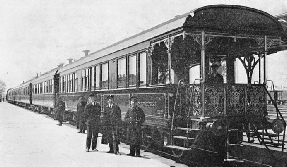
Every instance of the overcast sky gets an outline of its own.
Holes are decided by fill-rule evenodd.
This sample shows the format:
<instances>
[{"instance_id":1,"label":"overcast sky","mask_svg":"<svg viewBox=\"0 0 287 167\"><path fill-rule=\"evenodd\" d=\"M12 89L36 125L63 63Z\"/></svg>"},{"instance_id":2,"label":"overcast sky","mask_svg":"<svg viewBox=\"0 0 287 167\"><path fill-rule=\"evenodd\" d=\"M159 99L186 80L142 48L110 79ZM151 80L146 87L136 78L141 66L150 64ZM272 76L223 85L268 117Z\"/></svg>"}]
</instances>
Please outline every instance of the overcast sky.
<instances>
[{"instance_id":1,"label":"overcast sky","mask_svg":"<svg viewBox=\"0 0 287 167\"><path fill-rule=\"evenodd\" d=\"M287 0L201 0L99 0L0 0L0 79L6 82L7 88L13 87L36 76L37 73L43 73L55 67L62 62L66 64L68 58L78 59L84 55L83 50L87 49L93 52L106 46L147 29L157 25L174 17L188 12L196 8L207 5L218 4L233 4L253 7L275 15L287 12Z\"/></svg>"}]
</instances>

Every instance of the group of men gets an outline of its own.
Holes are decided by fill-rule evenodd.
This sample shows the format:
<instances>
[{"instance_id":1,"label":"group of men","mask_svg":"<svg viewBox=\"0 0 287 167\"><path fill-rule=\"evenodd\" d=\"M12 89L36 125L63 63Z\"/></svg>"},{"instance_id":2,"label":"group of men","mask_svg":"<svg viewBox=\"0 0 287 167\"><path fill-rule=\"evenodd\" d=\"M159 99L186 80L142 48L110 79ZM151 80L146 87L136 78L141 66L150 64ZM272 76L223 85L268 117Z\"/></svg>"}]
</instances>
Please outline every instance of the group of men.
<instances>
[{"instance_id":1,"label":"group of men","mask_svg":"<svg viewBox=\"0 0 287 167\"><path fill-rule=\"evenodd\" d=\"M94 95L90 95L86 101L81 96L77 105L77 127L81 130L77 133L85 133L85 130L87 130L86 146L86 151L92 150L97 151L97 143L98 133L102 132L102 144L109 144L109 149L108 153L120 154L119 153L120 133L122 129L121 109L114 101L114 96L110 94L107 98L107 105L103 107L104 111L101 115L101 106L99 102L95 99ZM129 156L135 156L140 157L141 133L141 127L145 120L145 115L142 109L138 105L138 101L136 97L132 96L130 99L130 106L125 116L124 121L127 125L127 140L130 145L130 151ZM58 119L59 123L58 125L62 126L62 115L60 111L64 111L65 104L59 96L57 106L56 118Z\"/></svg>"}]
</instances>

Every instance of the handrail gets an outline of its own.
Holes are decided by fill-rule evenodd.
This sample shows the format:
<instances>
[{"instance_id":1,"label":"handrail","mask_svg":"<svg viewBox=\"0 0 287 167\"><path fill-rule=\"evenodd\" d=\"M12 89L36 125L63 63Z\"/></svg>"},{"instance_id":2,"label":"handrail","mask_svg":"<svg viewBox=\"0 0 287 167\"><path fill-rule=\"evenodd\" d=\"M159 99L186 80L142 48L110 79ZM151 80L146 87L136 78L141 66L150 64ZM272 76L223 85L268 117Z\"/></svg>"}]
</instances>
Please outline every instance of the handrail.
<instances>
[{"instance_id":1,"label":"handrail","mask_svg":"<svg viewBox=\"0 0 287 167\"><path fill-rule=\"evenodd\" d=\"M277 103L275 102L270 94L265 86L263 86L268 95L272 102L272 103L276 109L277 115L278 113L280 117L284 122L286 127L286 120L285 122L284 118L281 113L279 109L278 108ZM278 118L278 115L277 116Z\"/></svg>"},{"instance_id":2,"label":"handrail","mask_svg":"<svg viewBox=\"0 0 287 167\"><path fill-rule=\"evenodd\" d=\"M268 95L271 100L273 105L275 106L277 114L277 119L278 117L278 113L280 117L283 121L284 122L284 126L283 139L282 142L282 154L284 151L285 138L286 130L286 120L285 122L284 118L281 113L279 109L278 108L277 103L275 102L265 86L263 86L265 91L266 91ZM278 139L279 141L279 138Z\"/></svg>"},{"instance_id":3,"label":"handrail","mask_svg":"<svg viewBox=\"0 0 287 167\"><path fill-rule=\"evenodd\" d=\"M172 140L172 139L174 127L175 112L177 103L177 100L180 93L179 92L179 88L180 84L182 81L183 80L179 80L177 86L176 96L173 108L173 113L171 123L171 142Z\"/></svg>"}]
</instances>

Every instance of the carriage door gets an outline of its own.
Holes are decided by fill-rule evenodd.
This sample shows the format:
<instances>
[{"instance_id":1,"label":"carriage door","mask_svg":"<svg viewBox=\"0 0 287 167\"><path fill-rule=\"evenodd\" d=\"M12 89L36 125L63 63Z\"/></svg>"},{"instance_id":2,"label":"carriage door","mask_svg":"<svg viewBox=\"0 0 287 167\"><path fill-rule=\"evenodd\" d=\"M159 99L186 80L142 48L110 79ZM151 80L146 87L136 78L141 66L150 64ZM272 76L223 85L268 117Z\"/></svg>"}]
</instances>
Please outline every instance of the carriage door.
<instances>
[{"instance_id":1,"label":"carriage door","mask_svg":"<svg viewBox=\"0 0 287 167\"><path fill-rule=\"evenodd\" d=\"M29 104L32 104L32 91L33 91L32 87L32 83L29 84L29 90L28 88L29 94Z\"/></svg>"},{"instance_id":2,"label":"carriage door","mask_svg":"<svg viewBox=\"0 0 287 167\"><path fill-rule=\"evenodd\" d=\"M59 88L59 82L60 74L56 73L54 76L54 107L56 107L56 101L58 95L59 97L59 90L60 86Z\"/></svg>"}]
</instances>

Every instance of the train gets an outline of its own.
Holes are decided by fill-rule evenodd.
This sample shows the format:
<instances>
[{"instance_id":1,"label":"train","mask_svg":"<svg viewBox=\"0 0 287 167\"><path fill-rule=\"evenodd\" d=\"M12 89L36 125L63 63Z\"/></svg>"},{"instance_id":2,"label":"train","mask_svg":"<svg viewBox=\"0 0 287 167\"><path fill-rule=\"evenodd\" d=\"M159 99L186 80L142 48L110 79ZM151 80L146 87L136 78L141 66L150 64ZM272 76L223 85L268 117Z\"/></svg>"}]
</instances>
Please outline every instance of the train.
<instances>
[{"instance_id":1,"label":"train","mask_svg":"<svg viewBox=\"0 0 287 167\"><path fill-rule=\"evenodd\" d=\"M56 103L57 96L62 97L66 104L65 119L73 123L76 118L76 107L80 97L87 97L92 93L103 108L107 103L106 97L114 94L114 100L120 107L123 119L129 106L129 98L135 95L138 99L139 105L145 113L146 120L142 128L142 149L153 149L193 164L202 165L226 164L231 159L240 159L232 150L237 150L244 140L252 144L255 138L267 147L272 146L280 147L284 150L286 123L277 107L277 117L273 120L267 119L267 99L273 100L266 88L266 56L286 49L286 34L285 27L279 22L277 18L263 11L248 7L236 5L208 5L175 17L163 23L90 54L88 50L84 50L85 56L66 65L61 64L57 67L47 72L8 90L7 95L8 102L39 112L53 116ZM208 81L208 77L211 73L213 63L220 67L215 71L223 77L223 83L212 83ZM278 142L268 143L263 138L269 134L271 129L278 138ZM244 74L245 82L241 80L238 73ZM125 131L123 127L122 142L125 142ZM254 76L256 69L258 75Z\"/></svg>"}]
</instances>

